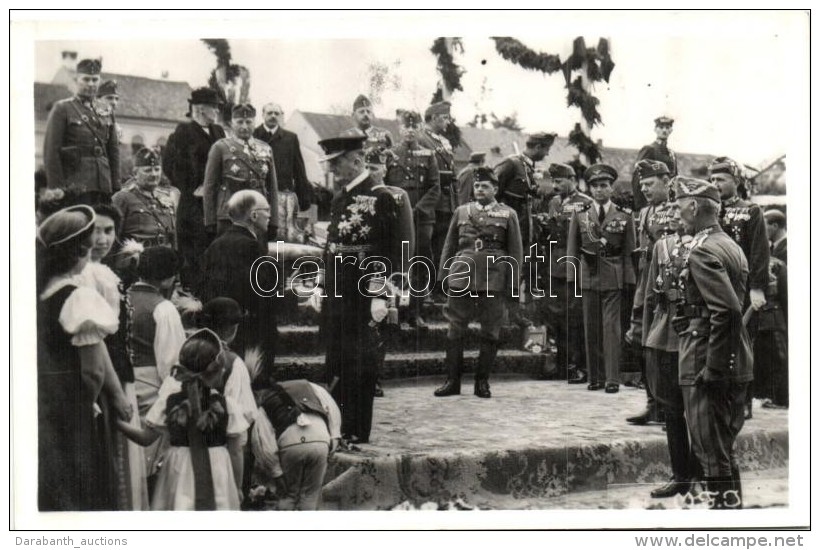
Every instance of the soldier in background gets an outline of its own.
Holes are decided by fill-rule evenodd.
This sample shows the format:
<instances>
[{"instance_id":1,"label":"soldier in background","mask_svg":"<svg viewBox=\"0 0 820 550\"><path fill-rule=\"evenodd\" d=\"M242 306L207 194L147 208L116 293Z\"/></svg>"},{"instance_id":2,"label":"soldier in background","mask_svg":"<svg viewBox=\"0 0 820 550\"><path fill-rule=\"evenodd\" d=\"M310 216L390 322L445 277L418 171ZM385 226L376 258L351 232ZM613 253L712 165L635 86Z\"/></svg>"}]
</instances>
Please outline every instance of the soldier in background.
<instances>
[{"instance_id":1,"label":"soldier in background","mask_svg":"<svg viewBox=\"0 0 820 550\"><path fill-rule=\"evenodd\" d=\"M468 164L458 174L456 178L456 185L454 193L456 200L455 206L459 206L469 203L474 199L473 192L474 172L480 167L485 166L485 161L486 153L482 152L473 152L470 156Z\"/></svg>"},{"instance_id":2,"label":"soldier in background","mask_svg":"<svg viewBox=\"0 0 820 550\"><path fill-rule=\"evenodd\" d=\"M198 288L203 254L210 243L210 238L205 231L203 208L203 187L206 163L211 146L219 140L225 137L225 130L216 123L218 116L220 102L217 91L204 87L193 90L189 101L191 121L180 123L168 139L166 148L168 153L163 157L163 169L169 177L173 186L180 190L180 195L177 216L177 229L181 262L180 275L182 285L187 288Z\"/></svg>"},{"instance_id":3,"label":"soldier in background","mask_svg":"<svg viewBox=\"0 0 820 550\"><path fill-rule=\"evenodd\" d=\"M116 131L107 118L99 115L93 106L100 82L101 61L85 59L77 64L75 80L76 88L75 96L56 102L49 115L46 127L43 151L49 189L59 189L71 196L71 201L91 204L110 203L111 195L120 189L119 178L119 149Z\"/></svg>"},{"instance_id":4,"label":"soldier in background","mask_svg":"<svg viewBox=\"0 0 820 550\"><path fill-rule=\"evenodd\" d=\"M743 304L746 297L746 283L749 277L748 264L741 248L719 226L720 192L714 184L691 178L677 177L675 189L682 224L692 239L684 248L684 265L680 272L679 283L683 298L673 322L679 337L679 381L683 389L684 403L692 447L703 471L711 509L742 509L743 501L740 477L733 447L736 439L744 424L744 410L745 398L752 375L751 342L743 322Z\"/></svg>"},{"instance_id":5,"label":"soldier in background","mask_svg":"<svg viewBox=\"0 0 820 550\"><path fill-rule=\"evenodd\" d=\"M618 393L620 383L619 362L621 350L621 324L622 290L625 284L634 284L635 279L631 256L635 246L635 230L631 211L618 206L611 202L612 185L618 174L614 168L605 164L596 164L588 168L584 176L594 202L574 215L570 225L567 248L569 255L581 259L580 272L576 274L572 266L568 266L568 281L580 277L585 333L587 365L589 369L588 391L604 389L608 393Z\"/></svg>"},{"instance_id":6,"label":"soldier in background","mask_svg":"<svg viewBox=\"0 0 820 550\"><path fill-rule=\"evenodd\" d=\"M541 289L548 293L543 302L545 320L550 328L557 346L556 367L559 377L566 378L569 384L585 383L587 379L584 352L583 329L583 314L580 296L576 296L575 281L567 278L567 261L578 267L577 259L566 258L569 227L571 219L575 213L585 209L593 202L592 198L577 190L577 179L574 169L570 165L553 163L549 166L548 171L554 185L554 194L549 201L546 212L535 215L533 219L535 240L539 246L538 254L545 257L549 264L549 270L543 274Z\"/></svg>"},{"instance_id":7,"label":"soldier in background","mask_svg":"<svg viewBox=\"0 0 820 550\"><path fill-rule=\"evenodd\" d=\"M248 189L259 192L269 201L270 205L278 205L277 181L271 148L268 144L252 137L256 113L255 108L249 104L238 104L232 108L232 127L234 135L219 140L211 147L205 169L205 179L203 189L204 223L206 230L212 234L221 234L232 225L226 204L235 192ZM276 238L278 227L278 207L272 206L268 235L256 234L261 239L266 241Z\"/></svg>"},{"instance_id":8,"label":"soldier in background","mask_svg":"<svg viewBox=\"0 0 820 550\"><path fill-rule=\"evenodd\" d=\"M443 386L434 391L434 396L441 397L460 394L464 344L470 321L477 320L480 324L480 348L475 376L474 395L484 399L492 397L488 381L497 354L505 301L515 297L523 254L519 225L515 211L509 207L496 201L495 196L498 190L498 183L491 169L482 166L474 172L474 192L476 201L458 207L452 219L442 255L439 277L445 284L448 297L444 312L449 323L446 355L447 379Z\"/></svg>"},{"instance_id":9,"label":"soldier in background","mask_svg":"<svg viewBox=\"0 0 820 550\"><path fill-rule=\"evenodd\" d=\"M768 238L771 244L771 256L777 258L785 264L787 261L787 242L786 217L784 213L779 210L773 208L768 210L764 214Z\"/></svg>"},{"instance_id":10,"label":"soldier in background","mask_svg":"<svg viewBox=\"0 0 820 550\"><path fill-rule=\"evenodd\" d=\"M386 129L372 125L375 118L371 101L364 95L360 94L353 102L352 117L357 125L352 130L357 130L366 137L365 147L372 147L391 148L394 144L392 134Z\"/></svg>"},{"instance_id":11,"label":"soldier in background","mask_svg":"<svg viewBox=\"0 0 820 550\"><path fill-rule=\"evenodd\" d=\"M677 159L675 152L668 147L668 139L673 130L674 119L666 116L660 116L654 120L657 139L652 143L643 147L639 152L636 161L636 169L638 163L642 160L653 160L663 162L669 170L671 177L678 175ZM640 184L637 171L633 173L632 186L632 192L634 204L634 210L637 211L646 206L647 202L640 189Z\"/></svg>"},{"instance_id":12,"label":"soldier in background","mask_svg":"<svg viewBox=\"0 0 820 550\"><path fill-rule=\"evenodd\" d=\"M433 283L435 268L432 241L436 220L436 208L441 195L439 173L434 151L420 145L419 138L421 119L417 112L403 111L401 115L401 130L402 142L393 149L395 157L388 168L385 180L387 184L404 189L408 193L413 211L416 234L414 255L429 259L430 277L429 284ZM422 295L414 298L410 313L410 322L418 327L426 324L421 316ZM420 273L416 273L416 282L422 281ZM428 291L431 289L417 287L418 292Z\"/></svg>"},{"instance_id":13,"label":"soldier in background","mask_svg":"<svg viewBox=\"0 0 820 550\"><path fill-rule=\"evenodd\" d=\"M98 114L109 119L109 123L112 127L117 137L118 144L122 139L123 135L122 130L116 121L116 112L120 99L117 89L117 84L116 80L106 80L99 86L97 96L96 107Z\"/></svg>"}]
</instances>

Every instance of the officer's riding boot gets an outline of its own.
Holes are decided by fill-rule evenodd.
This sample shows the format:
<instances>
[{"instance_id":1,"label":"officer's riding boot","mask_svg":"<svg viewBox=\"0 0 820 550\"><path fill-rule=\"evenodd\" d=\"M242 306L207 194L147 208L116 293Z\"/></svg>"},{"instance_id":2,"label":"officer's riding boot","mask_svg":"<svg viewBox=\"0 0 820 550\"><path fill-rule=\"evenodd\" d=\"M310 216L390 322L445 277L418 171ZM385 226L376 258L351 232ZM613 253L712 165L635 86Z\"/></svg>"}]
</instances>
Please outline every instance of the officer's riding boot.
<instances>
[{"instance_id":1,"label":"officer's riding boot","mask_svg":"<svg viewBox=\"0 0 820 550\"><path fill-rule=\"evenodd\" d=\"M732 485L731 492L726 497L726 507L732 509L743 509L743 499L741 481L739 467L735 464L732 465L732 476L731 474Z\"/></svg>"},{"instance_id":2,"label":"officer's riding boot","mask_svg":"<svg viewBox=\"0 0 820 550\"><path fill-rule=\"evenodd\" d=\"M451 340L448 339L446 353L447 379L443 385L434 391L435 396L440 397L460 394L461 384L461 375L463 368L463 338Z\"/></svg>"},{"instance_id":3,"label":"officer's riding boot","mask_svg":"<svg viewBox=\"0 0 820 550\"><path fill-rule=\"evenodd\" d=\"M474 395L483 398L490 398L491 394L488 380L490 372L494 364L498 349L498 342L488 339L482 339L481 341L479 354L475 377Z\"/></svg>"}]
</instances>

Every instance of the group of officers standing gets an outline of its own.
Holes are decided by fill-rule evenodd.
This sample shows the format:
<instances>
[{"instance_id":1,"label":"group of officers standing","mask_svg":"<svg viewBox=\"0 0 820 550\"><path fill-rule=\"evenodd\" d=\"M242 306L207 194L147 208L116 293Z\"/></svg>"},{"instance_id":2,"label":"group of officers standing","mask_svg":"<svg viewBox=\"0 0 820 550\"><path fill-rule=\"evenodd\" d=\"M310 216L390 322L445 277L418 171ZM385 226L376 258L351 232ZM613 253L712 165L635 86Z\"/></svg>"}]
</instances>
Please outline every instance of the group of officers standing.
<instances>
[{"instance_id":1,"label":"group of officers standing","mask_svg":"<svg viewBox=\"0 0 820 550\"><path fill-rule=\"evenodd\" d=\"M405 274L412 290L409 323L424 327L420 306L428 295L442 296L447 323L446 382L434 392L439 397L460 394L468 323L479 320L480 351L475 370L474 395L490 398L489 376L501 342L500 330L505 317L525 328L532 323L521 308L521 293L534 297L556 343L559 374L571 383L586 383L589 391L619 392L621 351L627 344L642 349L648 411L628 420L634 423L665 422L674 479L652 496L665 497L690 492L696 479L704 484L716 509L742 505L740 481L732 445L750 412L753 344L758 367L775 389L770 396L773 406L787 406L785 261L770 260L770 240L785 244L785 217L778 211L766 212L737 195L745 183L740 166L722 156L709 165L709 181L677 175L677 161L667 142L674 121L663 116L655 121L658 140L640 151L632 182L619 182L617 169L602 162L583 169L571 164L549 164L547 186L539 185L535 165L548 155L556 134L536 133L527 138L526 148L490 169L478 154L456 175L452 145L445 135L451 123L449 102L434 103L421 115L410 110L399 112L400 141L375 125L371 101L360 95L353 103L354 128L318 143L326 155L321 159L334 181L323 270L308 302L322 313L321 329L326 346L326 377L342 413L342 433L347 443L368 443L384 350L383 326L392 320L393 295L388 280L402 263L402 242L437 276L424 278L419 270ZM77 96L55 104L48 123L44 148L49 200L62 195L72 202L112 202L124 214L119 239L133 238L147 246L173 246L181 257L181 285L208 297L229 296L246 312L237 340L244 346L261 345L272 366L277 332L273 302L252 292L248 279L254 253L240 255L237 249L265 254L268 241L292 239L294 215L322 197L323 189L308 182L296 135L281 127L282 108L272 102L263 108L264 124L255 127L256 109L247 103L233 106L230 136L217 122L220 102L216 92L205 87L192 91L189 122L179 124L162 154L147 148L135 153L133 179L119 185L115 112L101 107L96 95L101 63L85 59L77 65ZM229 199L241 190L259 193L244 207L242 220L232 218ZM237 226L247 228L260 246L237 246ZM177 192L161 184L163 173ZM582 180L590 194L578 190ZM616 199L630 195L631 204Z\"/></svg>"}]
</instances>

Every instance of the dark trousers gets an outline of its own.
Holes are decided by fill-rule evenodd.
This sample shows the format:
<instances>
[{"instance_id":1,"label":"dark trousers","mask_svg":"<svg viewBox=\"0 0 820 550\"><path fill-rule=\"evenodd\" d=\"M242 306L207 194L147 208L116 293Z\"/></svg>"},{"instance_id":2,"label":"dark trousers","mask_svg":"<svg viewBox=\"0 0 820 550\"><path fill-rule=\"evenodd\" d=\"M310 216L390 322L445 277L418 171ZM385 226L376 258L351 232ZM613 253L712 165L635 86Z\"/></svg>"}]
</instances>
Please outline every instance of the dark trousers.
<instances>
[{"instance_id":1,"label":"dark trousers","mask_svg":"<svg viewBox=\"0 0 820 550\"><path fill-rule=\"evenodd\" d=\"M200 288L203 275L201 262L205 251L210 244L212 238L205 232L203 226L203 230L198 232L185 233L179 232L177 240L178 250L181 263L180 272L180 281L184 288L193 289Z\"/></svg>"},{"instance_id":2,"label":"dark trousers","mask_svg":"<svg viewBox=\"0 0 820 550\"><path fill-rule=\"evenodd\" d=\"M409 314L412 318L420 316L422 304L428 292L432 290L437 277L436 270L436 264L433 263L433 254L432 241L435 226L433 222L421 222L415 221L415 228L416 248L414 252L414 256L420 256L430 260L429 266L429 280L427 276L428 272L424 268L419 265L415 264L411 272L413 288L422 295L411 296L411 301Z\"/></svg>"},{"instance_id":3,"label":"dark trousers","mask_svg":"<svg viewBox=\"0 0 820 550\"><path fill-rule=\"evenodd\" d=\"M450 222L452 218L453 212L449 211L441 211L437 210L435 213L435 221L431 237L431 249L432 253L431 257L437 269L440 264L441 254L449 229ZM417 247L420 247L419 238L417 234Z\"/></svg>"},{"instance_id":4,"label":"dark trousers","mask_svg":"<svg viewBox=\"0 0 820 550\"><path fill-rule=\"evenodd\" d=\"M586 348L586 356L590 383L599 383L620 384L619 364L621 345L621 290L615 290L599 291L584 289L582 293L583 312Z\"/></svg>"},{"instance_id":5,"label":"dark trousers","mask_svg":"<svg viewBox=\"0 0 820 550\"><path fill-rule=\"evenodd\" d=\"M736 438L744 424L744 406L748 383L729 383L725 384L703 384L683 387L684 406L690 434L692 449L706 477L711 478L732 477L733 468L737 469L733 448Z\"/></svg>"},{"instance_id":6,"label":"dark trousers","mask_svg":"<svg viewBox=\"0 0 820 550\"><path fill-rule=\"evenodd\" d=\"M786 332L781 330L759 330L754 341L754 380L753 385L755 397L771 399L774 404L784 406L789 406L788 342Z\"/></svg>"},{"instance_id":7,"label":"dark trousers","mask_svg":"<svg viewBox=\"0 0 820 550\"><path fill-rule=\"evenodd\" d=\"M582 298L575 296L575 284L564 279L556 277L551 277L542 289L545 293L545 297L541 301L542 307L543 321L549 328L555 340L557 349L556 368L560 376L566 376L569 364L578 368L585 369L584 328ZM550 290L555 296L550 296Z\"/></svg>"},{"instance_id":8,"label":"dark trousers","mask_svg":"<svg viewBox=\"0 0 820 550\"><path fill-rule=\"evenodd\" d=\"M265 307L262 312L247 316L240 322L235 340L231 344L232 349L240 356L245 357L249 349L256 348L262 353L261 366L257 378L252 381L255 388L267 387L273 381L274 369L278 340L278 329L273 307ZM257 298L261 300L271 301L279 298ZM267 302L265 306L271 306Z\"/></svg>"},{"instance_id":9,"label":"dark trousers","mask_svg":"<svg viewBox=\"0 0 820 550\"><path fill-rule=\"evenodd\" d=\"M447 339L454 340L464 338L468 332L468 324L473 321L478 321L480 325L480 337L491 341L498 342L503 320L504 309L507 298L499 295L491 296L478 296L474 297L466 296L459 297L449 296L443 311L445 317L449 323Z\"/></svg>"}]
</instances>

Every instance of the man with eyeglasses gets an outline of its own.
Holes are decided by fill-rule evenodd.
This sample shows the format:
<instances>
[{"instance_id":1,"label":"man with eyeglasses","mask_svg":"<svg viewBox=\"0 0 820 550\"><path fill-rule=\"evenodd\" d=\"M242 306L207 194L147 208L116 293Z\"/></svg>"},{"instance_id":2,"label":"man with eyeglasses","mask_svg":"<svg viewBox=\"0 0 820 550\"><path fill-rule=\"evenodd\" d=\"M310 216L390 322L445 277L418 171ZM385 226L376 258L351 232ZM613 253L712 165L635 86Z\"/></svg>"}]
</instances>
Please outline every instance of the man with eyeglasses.
<instances>
[{"instance_id":1,"label":"man with eyeglasses","mask_svg":"<svg viewBox=\"0 0 820 550\"><path fill-rule=\"evenodd\" d=\"M143 148L135 156L134 177L125 183L124 188L112 196L112 203L122 214L119 239L133 239L147 247L159 245L176 246L176 236L175 213L172 205L158 196L156 192L162 173L160 155L153 149Z\"/></svg>"},{"instance_id":2,"label":"man with eyeglasses","mask_svg":"<svg viewBox=\"0 0 820 550\"><path fill-rule=\"evenodd\" d=\"M297 134L284 129L282 123L284 114L280 104L268 103L261 108L264 120L253 132L253 137L268 144L272 149L278 189L278 207L279 230L278 239L294 242L299 238L299 231L296 225L297 211L305 211L314 201L313 187L308 180Z\"/></svg>"},{"instance_id":3,"label":"man with eyeglasses","mask_svg":"<svg viewBox=\"0 0 820 550\"><path fill-rule=\"evenodd\" d=\"M655 126L654 130L657 137L655 141L645 146L639 151L632 180L632 187L633 211L638 212L648 204L647 200L641 189L639 174L637 169L638 163L643 160L659 161L664 163L670 171L670 178L678 174L677 160L675 152L668 147L668 139L673 130L674 119L667 116L661 116L654 119Z\"/></svg>"},{"instance_id":4,"label":"man with eyeglasses","mask_svg":"<svg viewBox=\"0 0 820 550\"><path fill-rule=\"evenodd\" d=\"M94 59L84 59L77 64L75 78L76 91L75 96L56 102L51 111L47 122L43 149L48 188L59 189L70 196L69 201L89 204L110 203L112 193L119 191L119 147L117 134L113 125L96 111L94 103L100 83L101 61Z\"/></svg>"}]
</instances>

